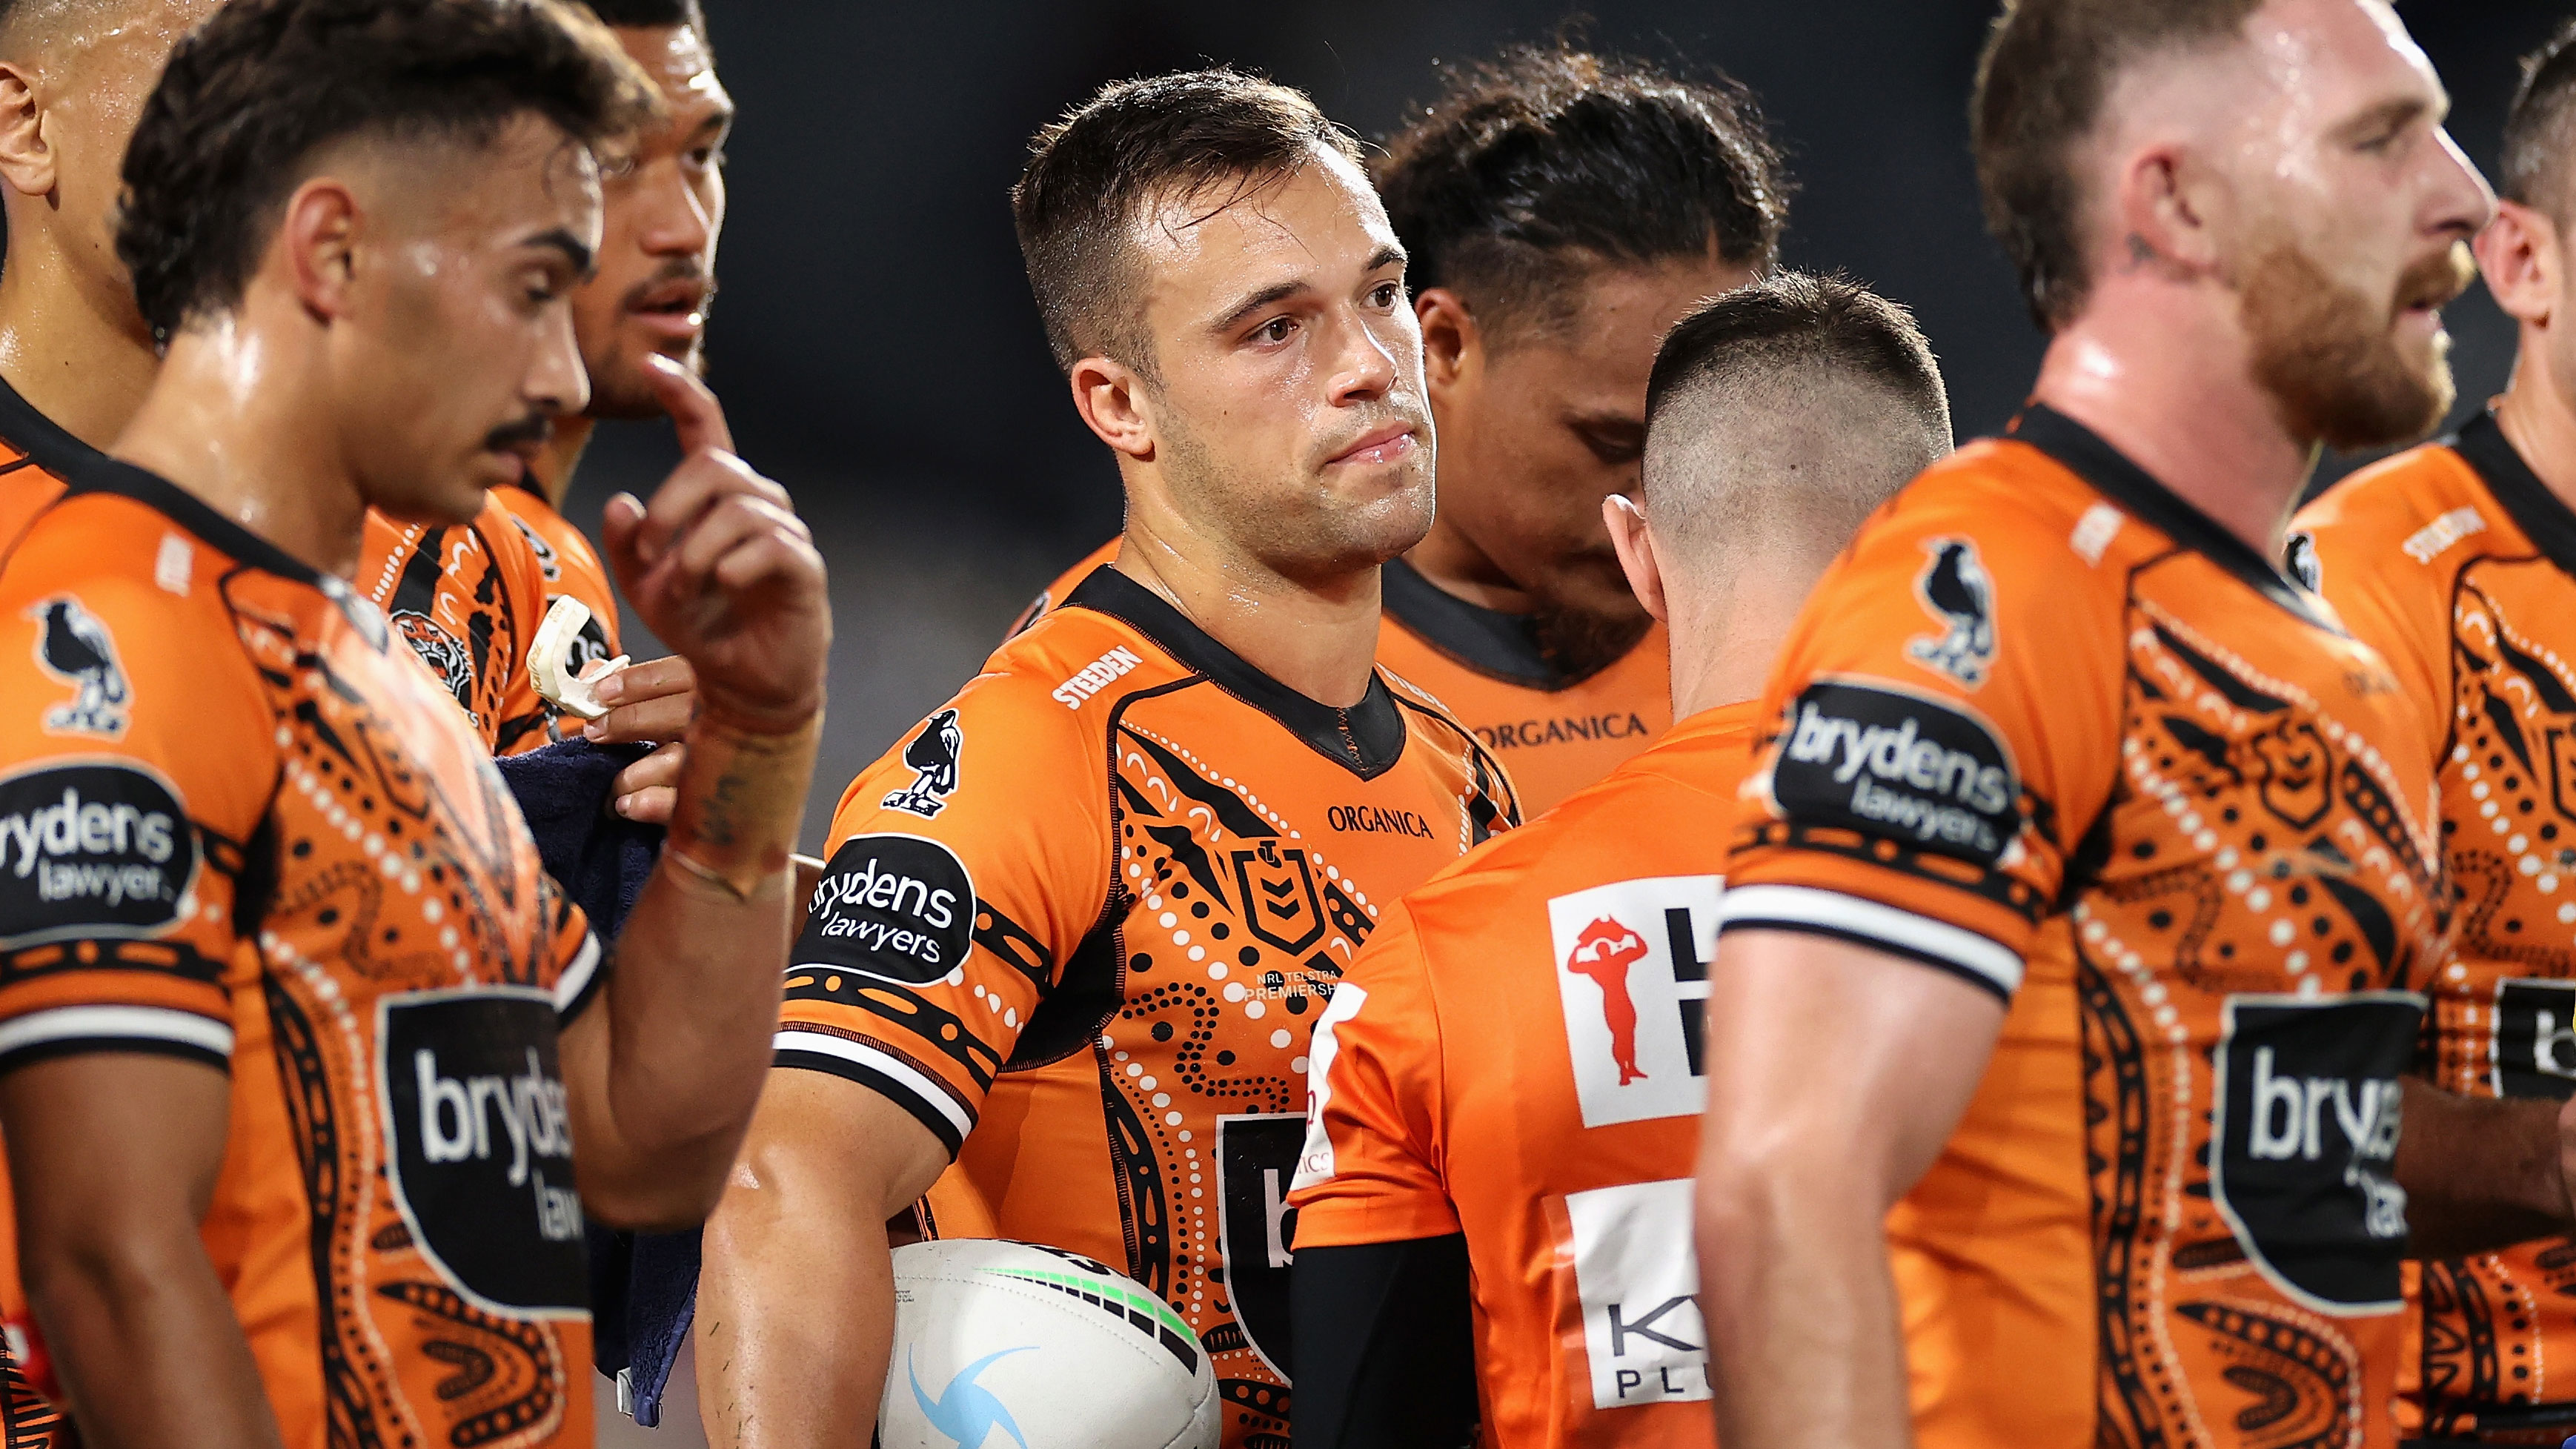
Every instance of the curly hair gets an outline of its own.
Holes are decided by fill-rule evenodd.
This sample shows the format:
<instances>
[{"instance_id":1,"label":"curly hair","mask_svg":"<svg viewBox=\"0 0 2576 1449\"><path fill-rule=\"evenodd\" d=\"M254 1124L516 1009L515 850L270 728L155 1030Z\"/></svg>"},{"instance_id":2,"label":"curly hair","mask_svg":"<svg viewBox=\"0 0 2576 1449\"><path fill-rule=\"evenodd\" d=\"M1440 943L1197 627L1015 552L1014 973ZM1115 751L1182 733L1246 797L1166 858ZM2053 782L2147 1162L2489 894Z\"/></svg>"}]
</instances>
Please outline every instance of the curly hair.
<instances>
[{"instance_id":1,"label":"curly hair","mask_svg":"<svg viewBox=\"0 0 2576 1449\"><path fill-rule=\"evenodd\" d=\"M1443 92L1389 138L1372 171L1392 224L1411 254L1409 282L1417 290L1438 286L1457 291L1490 334L1570 321L1570 273L1603 263L1634 266L1708 254L1762 272L1774 265L1790 192L1780 153L1750 92L1724 75L1689 80L1630 57L1597 54L1561 43L1512 47L1486 63L1450 68Z\"/></svg>"},{"instance_id":2,"label":"curly hair","mask_svg":"<svg viewBox=\"0 0 2576 1449\"><path fill-rule=\"evenodd\" d=\"M353 137L480 147L492 144L513 119L533 113L585 146L633 130L660 114L659 93L597 18L561 0L232 0L180 43L142 113L126 156L116 246L130 273L141 317L165 340L192 320L235 306L266 248L277 214L323 148Z\"/></svg>"}]
</instances>

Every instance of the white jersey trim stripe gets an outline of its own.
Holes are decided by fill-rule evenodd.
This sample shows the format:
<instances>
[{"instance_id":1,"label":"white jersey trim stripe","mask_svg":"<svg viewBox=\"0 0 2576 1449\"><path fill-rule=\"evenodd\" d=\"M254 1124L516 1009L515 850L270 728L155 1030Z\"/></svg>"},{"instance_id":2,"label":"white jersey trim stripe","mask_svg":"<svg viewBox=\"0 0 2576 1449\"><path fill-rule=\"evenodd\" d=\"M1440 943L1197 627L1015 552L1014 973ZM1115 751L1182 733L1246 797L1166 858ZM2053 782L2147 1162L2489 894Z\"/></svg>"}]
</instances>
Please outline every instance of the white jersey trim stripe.
<instances>
[{"instance_id":1,"label":"white jersey trim stripe","mask_svg":"<svg viewBox=\"0 0 2576 1449\"><path fill-rule=\"evenodd\" d=\"M64 1007L32 1013L0 1025L0 1058L33 1048L66 1041L146 1040L186 1046L229 1060L236 1036L229 1025L179 1009L123 1005L89 1005Z\"/></svg>"},{"instance_id":2,"label":"white jersey trim stripe","mask_svg":"<svg viewBox=\"0 0 2576 1449\"><path fill-rule=\"evenodd\" d=\"M1897 953L1952 967L2010 995L2020 986L2026 966L2021 956L1999 942L1961 927L1848 894L1814 887L1757 884L1728 889L1720 904L1720 930L1772 925L1815 930L1858 941L1878 943Z\"/></svg>"},{"instance_id":3,"label":"white jersey trim stripe","mask_svg":"<svg viewBox=\"0 0 2576 1449\"><path fill-rule=\"evenodd\" d=\"M897 1057L839 1035L787 1026L776 1033L773 1050L811 1052L832 1056L868 1068L903 1086L951 1123L961 1139L972 1131L975 1122L940 1084Z\"/></svg>"},{"instance_id":4,"label":"white jersey trim stripe","mask_svg":"<svg viewBox=\"0 0 2576 1449\"><path fill-rule=\"evenodd\" d=\"M602 949L595 931L586 931L583 944L572 963L561 973L552 990L553 1007L559 1016L568 1011L580 1000L594 978L602 956Z\"/></svg>"}]
</instances>

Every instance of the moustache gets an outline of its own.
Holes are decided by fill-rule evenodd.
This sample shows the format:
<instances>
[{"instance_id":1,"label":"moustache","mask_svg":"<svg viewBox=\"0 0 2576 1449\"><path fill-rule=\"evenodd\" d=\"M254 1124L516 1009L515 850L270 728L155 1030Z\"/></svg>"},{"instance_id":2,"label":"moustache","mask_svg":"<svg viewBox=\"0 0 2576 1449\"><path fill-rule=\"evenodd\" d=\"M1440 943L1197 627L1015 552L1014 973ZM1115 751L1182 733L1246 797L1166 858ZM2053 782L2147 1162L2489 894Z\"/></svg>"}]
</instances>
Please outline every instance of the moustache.
<instances>
[{"instance_id":1,"label":"moustache","mask_svg":"<svg viewBox=\"0 0 2576 1449\"><path fill-rule=\"evenodd\" d=\"M518 421L493 429L485 439L485 449L496 452L511 451L523 446L541 446L551 439L554 425L552 417L537 412Z\"/></svg>"},{"instance_id":2,"label":"moustache","mask_svg":"<svg viewBox=\"0 0 2576 1449\"><path fill-rule=\"evenodd\" d=\"M2442 251L2411 266L2401 275L2395 292L2397 309L2441 307L2465 293L2476 277L2475 263L2467 243L2456 241Z\"/></svg>"},{"instance_id":3,"label":"moustache","mask_svg":"<svg viewBox=\"0 0 2576 1449\"><path fill-rule=\"evenodd\" d=\"M695 283L701 290L697 310L702 314L711 313L719 284L697 257L681 257L667 262L650 277L628 290L621 300L621 308L628 311L641 310L652 293L675 283Z\"/></svg>"}]
</instances>

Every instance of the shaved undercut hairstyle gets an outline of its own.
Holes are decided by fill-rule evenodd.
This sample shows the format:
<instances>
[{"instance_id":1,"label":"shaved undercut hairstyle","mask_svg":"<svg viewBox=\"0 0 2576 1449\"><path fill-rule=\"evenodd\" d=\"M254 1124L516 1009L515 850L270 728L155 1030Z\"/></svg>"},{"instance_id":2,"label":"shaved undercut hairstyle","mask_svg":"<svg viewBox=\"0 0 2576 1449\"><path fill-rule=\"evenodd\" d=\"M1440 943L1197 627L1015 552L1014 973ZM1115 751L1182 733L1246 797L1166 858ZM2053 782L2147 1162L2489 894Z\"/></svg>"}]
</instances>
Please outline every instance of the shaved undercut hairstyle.
<instances>
[{"instance_id":1,"label":"shaved undercut hairstyle","mask_svg":"<svg viewBox=\"0 0 2576 1449\"><path fill-rule=\"evenodd\" d=\"M2082 230L2091 198L2076 170L2079 145L2096 130L2106 100L2122 73L2143 59L2179 50L2222 46L2243 36L2246 23L2264 0L2007 0L1983 48L1972 104L1972 143L1988 226L2016 267L2026 302L2041 329L2053 332L2078 315L2090 288Z\"/></svg>"},{"instance_id":2,"label":"shaved undercut hairstyle","mask_svg":"<svg viewBox=\"0 0 2576 1449\"><path fill-rule=\"evenodd\" d=\"M2522 59L2522 76L2507 117L2497 180L2499 193L2507 199L2545 213L2562 225L2570 220L2570 170L2576 163L2576 20L2570 20L2540 49Z\"/></svg>"},{"instance_id":3,"label":"shaved undercut hairstyle","mask_svg":"<svg viewBox=\"0 0 2576 1449\"><path fill-rule=\"evenodd\" d=\"M1496 346L1571 324L1578 295L1570 283L1596 267L1647 267L1670 259L1715 256L1758 272L1774 265L1790 192L1780 153L1750 92L1724 75L1685 79L1643 61L1558 45L1512 47L1490 62L1449 68L1442 93L1389 138L1372 171L1392 224L1409 251L1408 280L1416 290L1437 286L1456 291Z\"/></svg>"},{"instance_id":4,"label":"shaved undercut hairstyle","mask_svg":"<svg viewBox=\"0 0 2576 1449\"><path fill-rule=\"evenodd\" d=\"M180 42L142 113L126 157L116 250L130 270L141 316L165 340L195 318L233 308L264 253L285 204L326 148L353 139L476 150L491 146L520 115L538 115L585 146L632 131L661 114L658 92L598 19L563 0L233 0Z\"/></svg>"},{"instance_id":5,"label":"shaved undercut hairstyle","mask_svg":"<svg viewBox=\"0 0 2576 1449\"><path fill-rule=\"evenodd\" d=\"M1704 304L1673 327L1660 348L1650 377L1643 489L1649 523L1679 557L1722 571L1750 539L1810 549L1820 562L1840 550L1867 516L1906 482L1949 452L1953 443L1946 392L1933 351L1909 311L1847 278L1784 271Z\"/></svg>"},{"instance_id":6,"label":"shaved undercut hairstyle","mask_svg":"<svg viewBox=\"0 0 2576 1449\"><path fill-rule=\"evenodd\" d=\"M1160 382L1143 324L1134 231L1144 217L1179 201L1210 217L1285 180L1324 152L1359 162L1358 144L1299 91L1227 67L1112 83L1035 135L1031 159L1011 192L1015 227L1049 344L1059 368L1068 371L1085 356L1108 356Z\"/></svg>"}]
</instances>

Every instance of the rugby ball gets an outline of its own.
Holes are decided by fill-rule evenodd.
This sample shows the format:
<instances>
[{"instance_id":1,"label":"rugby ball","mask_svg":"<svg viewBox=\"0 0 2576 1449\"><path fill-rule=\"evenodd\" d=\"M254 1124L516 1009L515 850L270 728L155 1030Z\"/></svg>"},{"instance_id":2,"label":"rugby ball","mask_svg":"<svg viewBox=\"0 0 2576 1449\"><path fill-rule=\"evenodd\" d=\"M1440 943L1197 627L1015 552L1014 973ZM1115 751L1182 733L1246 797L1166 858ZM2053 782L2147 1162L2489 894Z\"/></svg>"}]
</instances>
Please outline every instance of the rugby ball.
<instances>
[{"instance_id":1,"label":"rugby ball","mask_svg":"<svg viewBox=\"0 0 2576 1449\"><path fill-rule=\"evenodd\" d=\"M956 1239L905 1245L893 1253L896 1311L892 1354L878 1428L880 1449L1217 1449L1219 1401L1210 1360L1184 1320L1144 1286L1092 1259L1050 1248L1003 1240Z\"/></svg>"}]
</instances>

